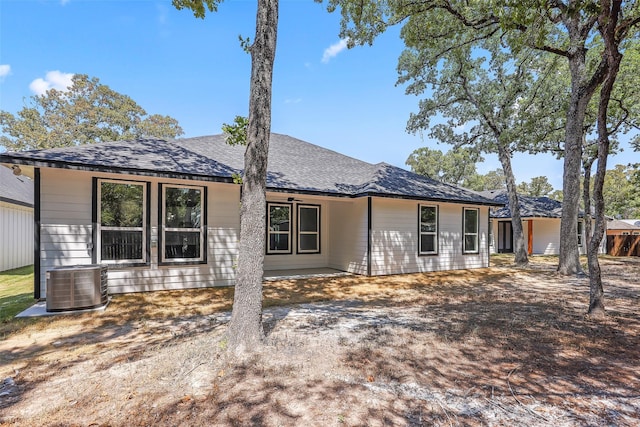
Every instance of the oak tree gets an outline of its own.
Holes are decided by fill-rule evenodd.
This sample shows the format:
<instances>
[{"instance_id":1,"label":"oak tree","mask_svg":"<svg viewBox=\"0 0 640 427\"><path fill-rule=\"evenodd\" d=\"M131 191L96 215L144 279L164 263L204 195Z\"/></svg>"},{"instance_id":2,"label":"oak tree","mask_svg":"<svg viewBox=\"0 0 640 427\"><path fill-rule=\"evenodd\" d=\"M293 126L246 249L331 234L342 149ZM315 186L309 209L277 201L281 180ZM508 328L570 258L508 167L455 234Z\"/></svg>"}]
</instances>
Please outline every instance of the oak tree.
<instances>
[{"instance_id":1,"label":"oak tree","mask_svg":"<svg viewBox=\"0 0 640 427\"><path fill-rule=\"evenodd\" d=\"M606 43L593 43L604 36L601 30L606 27L619 43L636 35L630 29L637 27L638 1L548 0L473 2L462 0L366 0L355 2L348 0L329 0L329 10L340 10L343 15L341 36L349 40L349 45L369 43L390 25L404 23L403 31L415 21L416 34L423 40L446 40L449 45L442 52L443 56L457 46L475 47L479 42L498 35L506 50L516 53L525 47L548 53L564 60L569 70L570 82L564 130L563 207L561 225L560 251L558 271L563 274L581 273L578 252L577 227L580 192L580 175L586 110L594 94L605 79L611 63ZM590 48L598 52L590 57L595 61L587 61Z\"/></svg>"},{"instance_id":2,"label":"oak tree","mask_svg":"<svg viewBox=\"0 0 640 427\"><path fill-rule=\"evenodd\" d=\"M251 56L251 71L248 121L246 125L246 145L242 183L240 215L240 238L234 299L231 319L226 333L231 350L239 354L250 352L261 343L264 337L262 322L262 282L263 278L266 219L266 192L267 162L271 124L271 106L273 67L275 59L278 17L278 0L258 0L255 37L252 43L242 43ZM173 5L179 9L190 8L198 18L204 18L206 11L215 12L221 0L173 0Z\"/></svg>"},{"instance_id":3,"label":"oak tree","mask_svg":"<svg viewBox=\"0 0 640 427\"><path fill-rule=\"evenodd\" d=\"M539 177L534 177L528 182L523 182L518 185L518 190L520 194L532 197L538 197L549 196L554 190L553 186L549 182L547 176L537 176Z\"/></svg>"},{"instance_id":4,"label":"oak tree","mask_svg":"<svg viewBox=\"0 0 640 427\"><path fill-rule=\"evenodd\" d=\"M5 111L0 111L0 128L3 134L0 138L0 144L13 151L53 148L108 141L138 139L143 137L174 138L184 133L175 118L156 114L150 115L130 97L119 93L99 82L99 79L82 74L75 74L72 78L72 85L65 90L51 89L42 95L35 95L30 98L29 103L14 115Z\"/></svg>"},{"instance_id":5,"label":"oak tree","mask_svg":"<svg viewBox=\"0 0 640 427\"><path fill-rule=\"evenodd\" d=\"M474 182L478 181L478 174L476 168L476 163L484 160L479 154L468 149L454 149L444 153L440 150L423 147L413 151L405 162L410 167L412 171L419 174L441 182L468 188L472 187Z\"/></svg>"}]
</instances>

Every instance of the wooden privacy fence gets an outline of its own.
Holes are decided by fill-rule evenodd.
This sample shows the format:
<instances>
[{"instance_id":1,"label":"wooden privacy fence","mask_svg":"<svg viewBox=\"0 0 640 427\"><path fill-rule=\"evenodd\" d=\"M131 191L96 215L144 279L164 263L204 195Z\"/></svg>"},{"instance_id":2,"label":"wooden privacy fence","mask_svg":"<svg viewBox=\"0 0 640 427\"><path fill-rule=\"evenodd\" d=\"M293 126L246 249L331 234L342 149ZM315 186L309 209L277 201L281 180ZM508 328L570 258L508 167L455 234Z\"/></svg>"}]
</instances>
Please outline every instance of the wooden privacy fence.
<instances>
[{"instance_id":1,"label":"wooden privacy fence","mask_svg":"<svg viewBox=\"0 0 640 427\"><path fill-rule=\"evenodd\" d=\"M607 254L614 256L640 256L640 235L609 235L607 238Z\"/></svg>"}]
</instances>

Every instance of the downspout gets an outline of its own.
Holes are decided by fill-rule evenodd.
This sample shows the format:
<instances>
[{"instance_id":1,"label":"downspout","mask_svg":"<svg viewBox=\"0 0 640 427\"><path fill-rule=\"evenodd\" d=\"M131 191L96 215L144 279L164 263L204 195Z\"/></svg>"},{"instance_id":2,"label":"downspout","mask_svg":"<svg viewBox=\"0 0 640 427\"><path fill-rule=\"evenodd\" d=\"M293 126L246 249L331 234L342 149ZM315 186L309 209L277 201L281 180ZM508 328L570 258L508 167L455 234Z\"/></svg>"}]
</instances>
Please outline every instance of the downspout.
<instances>
[{"instance_id":1,"label":"downspout","mask_svg":"<svg viewBox=\"0 0 640 427\"><path fill-rule=\"evenodd\" d=\"M98 231L97 222L97 209L98 205L97 200L98 187L97 182L98 181L96 177L92 177L92 240L88 247L91 251L92 264L97 264L97 229Z\"/></svg>"},{"instance_id":2,"label":"downspout","mask_svg":"<svg viewBox=\"0 0 640 427\"><path fill-rule=\"evenodd\" d=\"M40 168L35 168L34 171L34 299L39 300L41 299L41 269L40 248L41 232L40 228L41 218L41 183Z\"/></svg>"},{"instance_id":3,"label":"downspout","mask_svg":"<svg viewBox=\"0 0 640 427\"><path fill-rule=\"evenodd\" d=\"M371 267L372 259L372 198L370 195L367 200L368 201L367 212L367 239L368 237L367 244L367 276L372 276L372 265Z\"/></svg>"}]
</instances>

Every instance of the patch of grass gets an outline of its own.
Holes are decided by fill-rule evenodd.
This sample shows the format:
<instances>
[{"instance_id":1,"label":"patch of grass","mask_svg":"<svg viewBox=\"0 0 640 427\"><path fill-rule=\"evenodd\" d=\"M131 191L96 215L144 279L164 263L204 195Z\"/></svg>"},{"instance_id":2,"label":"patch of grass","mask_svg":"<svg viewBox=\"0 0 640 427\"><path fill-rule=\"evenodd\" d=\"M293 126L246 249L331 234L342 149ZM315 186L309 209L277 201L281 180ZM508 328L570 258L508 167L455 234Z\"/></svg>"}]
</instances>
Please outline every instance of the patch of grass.
<instances>
[{"instance_id":1,"label":"patch of grass","mask_svg":"<svg viewBox=\"0 0 640 427\"><path fill-rule=\"evenodd\" d=\"M16 329L14 315L15 316L33 304L34 304L33 291L34 270L32 265L11 270L0 272L0 337L4 337L8 333Z\"/></svg>"}]
</instances>

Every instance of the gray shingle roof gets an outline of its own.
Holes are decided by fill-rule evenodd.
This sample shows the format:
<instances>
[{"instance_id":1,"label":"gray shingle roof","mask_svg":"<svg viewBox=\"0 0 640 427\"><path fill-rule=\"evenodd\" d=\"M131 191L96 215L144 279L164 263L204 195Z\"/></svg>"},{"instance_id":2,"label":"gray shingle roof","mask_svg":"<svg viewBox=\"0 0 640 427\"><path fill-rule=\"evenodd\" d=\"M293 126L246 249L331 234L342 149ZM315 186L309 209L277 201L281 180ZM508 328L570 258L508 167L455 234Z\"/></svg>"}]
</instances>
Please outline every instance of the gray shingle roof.
<instances>
[{"instance_id":1,"label":"gray shingle roof","mask_svg":"<svg viewBox=\"0 0 640 427\"><path fill-rule=\"evenodd\" d=\"M0 165L0 201L32 207L34 202L34 191L33 182L28 178L24 176L16 176L11 169L4 167Z\"/></svg>"},{"instance_id":2,"label":"gray shingle roof","mask_svg":"<svg viewBox=\"0 0 640 427\"><path fill-rule=\"evenodd\" d=\"M312 193L351 197L369 195L436 200L489 205L501 205L474 192L427 178L385 163L371 164L282 134L272 134L270 139L267 186L269 190ZM240 174L243 167L245 147L227 145L223 135L170 140L148 139L133 141L120 141L54 149L0 154L0 162L83 169L107 170L140 174L193 177L208 180L214 179L232 181L232 174Z\"/></svg>"},{"instance_id":3,"label":"gray shingle roof","mask_svg":"<svg viewBox=\"0 0 640 427\"><path fill-rule=\"evenodd\" d=\"M547 197L534 197L518 195L518 199L520 206L520 215L524 218L531 217L554 218L561 218L562 214L562 203ZM492 190L490 191L479 192L482 196L493 199L494 201L503 203L506 206L491 209L490 217L495 218L511 218L512 216L508 204L508 196L506 190Z\"/></svg>"},{"instance_id":4,"label":"gray shingle roof","mask_svg":"<svg viewBox=\"0 0 640 427\"><path fill-rule=\"evenodd\" d=\"M607 229L632 230L640 230L640 224L636 225L637 224L631 224L628 222L617 220L607 221Z\"/></svg>"}]
</instances>

